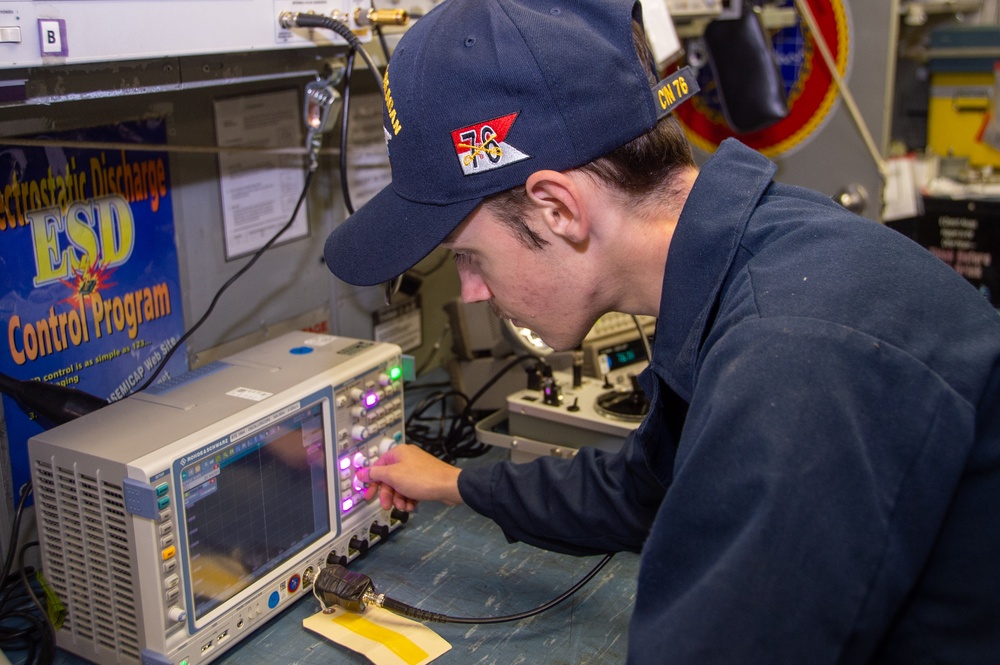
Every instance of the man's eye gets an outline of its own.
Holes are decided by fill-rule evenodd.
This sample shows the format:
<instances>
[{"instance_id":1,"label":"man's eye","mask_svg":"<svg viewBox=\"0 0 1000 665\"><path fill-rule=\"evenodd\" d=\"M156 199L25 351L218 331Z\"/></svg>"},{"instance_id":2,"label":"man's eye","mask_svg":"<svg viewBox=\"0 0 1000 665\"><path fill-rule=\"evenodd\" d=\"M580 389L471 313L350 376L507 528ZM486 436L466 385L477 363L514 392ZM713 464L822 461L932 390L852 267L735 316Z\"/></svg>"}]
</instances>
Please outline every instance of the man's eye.
<instances>
[{"instance_id":1,"label":"man's eye","mask_svg":"<svg viewBox=\"0 0 1000 665\"><path fill-rule=\"evenodd\" d=\"M454 255L454 260L457 267L464 267L468 266L471 262L471 257L467 254L455 252Z\"/></svg>"}]
</instances>

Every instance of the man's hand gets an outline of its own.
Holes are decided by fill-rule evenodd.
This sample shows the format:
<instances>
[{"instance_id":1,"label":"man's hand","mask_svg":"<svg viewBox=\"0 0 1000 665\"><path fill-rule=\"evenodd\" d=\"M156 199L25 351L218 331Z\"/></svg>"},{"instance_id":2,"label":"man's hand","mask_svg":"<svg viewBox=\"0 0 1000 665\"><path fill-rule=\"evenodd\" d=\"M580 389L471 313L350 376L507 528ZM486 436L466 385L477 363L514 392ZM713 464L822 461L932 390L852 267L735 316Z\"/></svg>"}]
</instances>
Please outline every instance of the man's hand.
<instances>
[{"instance_id":1,"label":"man's hand","mask_svg":"<svg viewBox=\"0 0 1000 665\"><path fill-rule=\"evenodd\" d=\"M360 481L370 484L365 493L365 499L369 500L378 492L381 506L386 510L394 506L399 510L411 512L420 500L435 500L454 505L462 503L457 484L459 469L442 461L416 446L406 444L393 447L379 458L372 467L358 469L357 476Z\"/></svg>"}]
</instances>

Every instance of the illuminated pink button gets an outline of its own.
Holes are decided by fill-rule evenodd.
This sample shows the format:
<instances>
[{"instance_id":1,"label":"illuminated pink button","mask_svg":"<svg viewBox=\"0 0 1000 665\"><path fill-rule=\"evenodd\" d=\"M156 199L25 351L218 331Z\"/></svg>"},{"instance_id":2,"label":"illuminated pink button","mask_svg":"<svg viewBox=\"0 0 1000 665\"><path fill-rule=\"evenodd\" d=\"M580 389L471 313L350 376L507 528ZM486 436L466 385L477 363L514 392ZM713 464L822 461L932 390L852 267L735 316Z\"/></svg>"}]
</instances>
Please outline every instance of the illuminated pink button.
<instances>
[{"instance_id":1,"label":"illuminated pink button","mask_svg":"<svg viewBox=\"0 0 1000 665\"><path fill-rule=\"evenodd\" d=\"M354 505L354 500L351 498L346 498L342 503L342 512L349 512Z\"/></svg>"},{"instance_id":2,"label":"illuminated pink button","mask_svg":"<svg viewBox=\"0 0 1000 665\"><path fill-rule=\"evenodd\" d=\"M347 470L351 465L351 461L349 457L345 457L340 459L339 465L341 470Z\"/></svg>"},{"instance_id":3,"label":"illuminated pink button","mask_svg":"<svg viewBox=\"0 0 1000 665\"><path fill-rule=\"evenodd\" d=\"M369 392L364 395L363 403L366 408L370 409L377 405L379 400L379 395L375 392Z\"/></svg>"}]
</instances>

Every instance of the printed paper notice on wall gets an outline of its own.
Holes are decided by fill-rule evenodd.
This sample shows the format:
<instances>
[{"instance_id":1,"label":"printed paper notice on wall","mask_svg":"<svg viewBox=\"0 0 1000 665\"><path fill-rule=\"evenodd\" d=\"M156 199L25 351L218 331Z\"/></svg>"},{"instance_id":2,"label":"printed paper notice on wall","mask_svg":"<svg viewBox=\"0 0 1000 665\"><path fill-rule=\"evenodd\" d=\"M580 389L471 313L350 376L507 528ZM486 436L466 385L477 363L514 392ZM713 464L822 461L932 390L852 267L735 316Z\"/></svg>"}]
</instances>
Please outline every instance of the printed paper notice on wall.
<instances>
[{"instance_id":1,"label":"printed paper notice on wall","mask_svg":"<svg viewBox=\"0 0 1000 665\"><path fill-rule=\"evenodd\" d=\"M219 164L225 246L227 260L255 252L274 236L290 219L303 188L305 179L305 156L249 151L222 152L219 156ZM285 148L303 145L301 118L298 93L291 90L216 100L215 105L215 121L219 147L260 148ZM303 205L292 225L280 238L279 243L305 237L308 233L307 213Z\"/></svg>"},{"instance_id":2,"label":"printed paper notice on wall","mask_svg":"<svg viewBox=\"0 0 1000 665\"><path fill-rule=\"evenodd\" d=\"M386 132L383 126L382 104L382 95L361 95L351 99L349 110L350 127L347 156L349 161L348 182L351 201L354 209L358 209L385 187L391 183L391 173L386 145Z\"/></svg>"}]
</instances>

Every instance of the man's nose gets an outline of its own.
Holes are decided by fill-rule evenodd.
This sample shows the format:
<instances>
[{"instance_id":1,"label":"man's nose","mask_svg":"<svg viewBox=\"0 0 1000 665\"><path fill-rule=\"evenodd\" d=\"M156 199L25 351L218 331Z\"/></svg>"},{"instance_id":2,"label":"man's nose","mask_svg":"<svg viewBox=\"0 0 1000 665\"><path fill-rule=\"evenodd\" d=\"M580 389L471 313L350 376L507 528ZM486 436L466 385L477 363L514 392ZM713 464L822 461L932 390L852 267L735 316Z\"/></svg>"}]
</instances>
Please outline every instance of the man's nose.
<instances>
[{"instance_id":1,"label":"man's nose","mask_svg":"<svg viewBox=\"0 0 1000 665\"><path fill-rule=\"evenodd\" d=\"M459 273L461 284L461 296L464 303L469 304L491 299L493 294L489 288L479 275L472 271L462 270Z\"/></svg>"}]
</instances>

